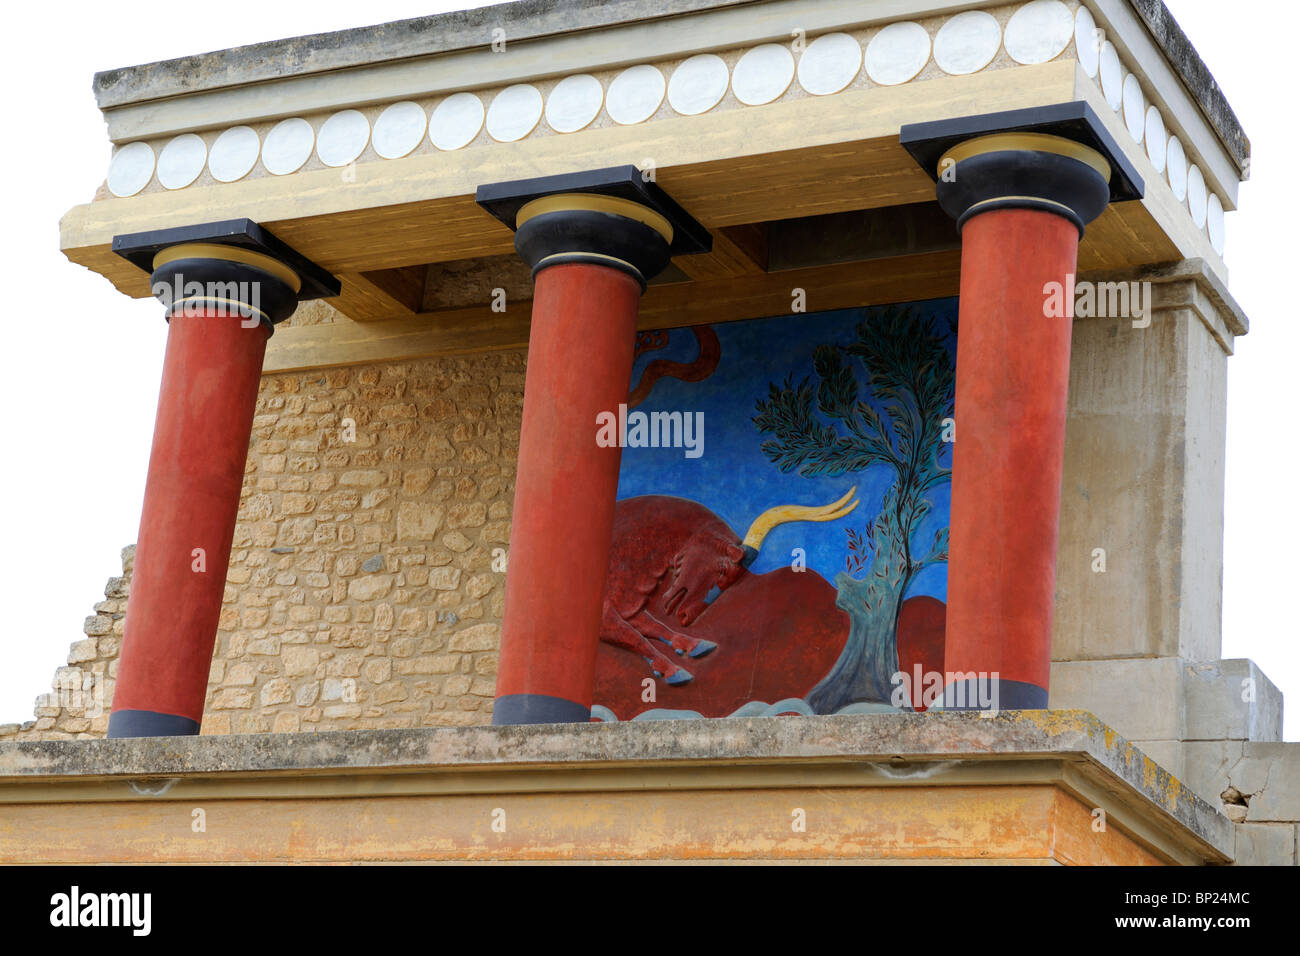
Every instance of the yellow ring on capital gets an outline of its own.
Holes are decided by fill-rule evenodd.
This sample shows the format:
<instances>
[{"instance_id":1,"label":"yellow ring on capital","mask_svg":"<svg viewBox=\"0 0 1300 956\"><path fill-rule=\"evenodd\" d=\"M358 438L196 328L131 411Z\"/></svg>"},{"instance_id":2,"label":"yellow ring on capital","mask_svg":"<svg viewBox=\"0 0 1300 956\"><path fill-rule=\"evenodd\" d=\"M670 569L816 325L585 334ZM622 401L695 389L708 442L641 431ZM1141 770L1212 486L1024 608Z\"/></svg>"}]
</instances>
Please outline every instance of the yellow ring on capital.
<instances>
[{"instance_id":1,"label":"yellow ring on capital","mask_svg":"<svg viewBox=\"0 0 1300 956\"><path fill-rule=\"evenodd\" d=\"M1028 132L1017 132L986 135L962 142L945 152L939 161L937 173L941 176L950 162L954 164L975 156L998 151L1023 150L1052 153L1080 161L1097 171L1108 184L1111 179L1112 171L1109 163L1099 152L1072 140L1048 134Z\"/></svg>"},{"instance_id":2,"label":"yellow ring on capital","mask_svg":"<svg viewBox=\"0 0 1300 956\"><path fill-rule=\"evenodd\" d=\"M617 215L640 222L656 231L671 245L674 233L673 227L666 218L644 205L622 198L595 194L576 193L545 196L531 201L520 208L516 218L516 228L523 226L530 219L546 213L568 211L597 211Z\"/></svg>"},{"instance_id":3,"label":"yellow ring on capital","mask_svg":"<svg viewBox=\"0 0 1300 956\"><path fill-rule=\"evenodd\" d=\"M285 282L295 294L301 291L301 279L294 271L270 256L236 246L212 243L182 243L159 251L155 256L153 263L154 270L179 259L199 258L240 263L257 268Z\"/></svg>"}]
</instances>

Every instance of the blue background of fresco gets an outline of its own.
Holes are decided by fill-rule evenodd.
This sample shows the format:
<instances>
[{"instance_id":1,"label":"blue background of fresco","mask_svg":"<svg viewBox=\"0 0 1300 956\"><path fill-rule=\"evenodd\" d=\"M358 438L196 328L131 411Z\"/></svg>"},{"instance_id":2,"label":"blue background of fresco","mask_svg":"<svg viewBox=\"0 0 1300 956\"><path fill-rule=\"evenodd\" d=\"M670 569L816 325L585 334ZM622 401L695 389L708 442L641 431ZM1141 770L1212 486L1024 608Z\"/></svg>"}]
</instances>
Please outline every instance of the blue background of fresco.
<instances>
[{"instance_id":1,"label":"blue background of fresco","mask_svg":"<svg viewBox=\"0 0 1300 956\"><path fill-rule=\"evenodd\" d=\"M883 497L896 475L887 464L834 477L805 478L795 473L783 473L760 449L765 437L753 423L757 401L768 396L769 383L783 384L789 375L796 384L807 377L816 385L812 355L819 344L851 344L858 321L879 311L879 306L715 324L721 347L721 360L713 375L694 384L671 378L662 378L635 411L704 411L703 455L689 460L680 448L624 448L618 494L619 499L645 494L675 495L703 503L743 537L754 517L777 504L824 505L837 499L856 483L861 504L847 516L830 523L797 522L778 526L768 535L751 570L758 575L791 563L792 550L801 546L807 553L807 565L833 584L835 575L846 570L847 528L862 532L868 520L879 512ZM634 365L632 384L638 382L648 362L661 359L691 363L698 354L698 344L689 327L671 331L667 347L641 354ZM936 530L948 526L950 485L945 483L927 494L933 508L912 539L919 548L927 549ZM919 313L934 317L934 331L941 335L956 327L957 298L910 303ZM927 595L946 601L947 564L928 567L916 579L906 596ZM856 374L863 399L880 408L867 389L867 373L857 358L845 357ZM948 333L945 345L955 361L956 333ZM940 462L950 468L950 452Z\"/></svg>"}]
</instances>

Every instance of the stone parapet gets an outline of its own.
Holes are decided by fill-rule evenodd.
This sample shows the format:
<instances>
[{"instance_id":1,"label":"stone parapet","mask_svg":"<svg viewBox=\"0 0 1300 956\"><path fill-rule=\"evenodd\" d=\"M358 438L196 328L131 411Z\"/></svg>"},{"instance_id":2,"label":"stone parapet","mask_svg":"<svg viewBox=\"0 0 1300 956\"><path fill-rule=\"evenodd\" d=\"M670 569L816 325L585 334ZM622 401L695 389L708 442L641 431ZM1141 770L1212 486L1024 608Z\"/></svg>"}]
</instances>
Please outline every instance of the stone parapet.
<instances>
[{"instance_id":1,"label":"stone parapet","mask_svg":"<svg viewBox=\"0 0 1300 956\"><path fill-rule=\"evenodd\" d=\"M1089 713L1075 712L1005 712L992 719L971 714L885 715L359 731L319 734L0 743L0 861L162 861L533 860L540 861L701 859L876 862L1223 863L1232 859L1235 838L1229 820Z\"/></svg>"}]
</instances>

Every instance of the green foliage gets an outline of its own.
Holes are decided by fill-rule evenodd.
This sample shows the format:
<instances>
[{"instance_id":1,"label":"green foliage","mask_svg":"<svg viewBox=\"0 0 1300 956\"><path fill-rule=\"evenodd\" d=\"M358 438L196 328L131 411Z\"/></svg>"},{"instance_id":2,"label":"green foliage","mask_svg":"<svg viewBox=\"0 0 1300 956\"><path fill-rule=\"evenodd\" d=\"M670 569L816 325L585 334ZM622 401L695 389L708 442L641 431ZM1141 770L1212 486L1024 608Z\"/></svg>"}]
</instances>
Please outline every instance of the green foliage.
<instances>
[{"instance_id":1,"label":"green foliage","mask_svg":"<svg viewBox=\"0 0 1300 956\"><path fill-rule=\"evenodd\" d=\"M859 321L855 340L846 346L820 345L814 355L815 386L807 377L797 384L789 377L783 385L770 384L767 400L758 400L753 420L761 434L772 436L761 444L762 451L782 470L810 477L843 475L878 465L890 465L898 476L868 536L878 552L881 545L898 551L908 578L930 563L946 559L946 531L923 559L912 559L911 536L931 507L924 492L950 479L950 469L941 465L943 421L952 415L954 392L953 365L933 320L912 308L893 307ZM848 357L856 358L864 369L873 403L864 399Z\"/></svg>"}]
</instances>

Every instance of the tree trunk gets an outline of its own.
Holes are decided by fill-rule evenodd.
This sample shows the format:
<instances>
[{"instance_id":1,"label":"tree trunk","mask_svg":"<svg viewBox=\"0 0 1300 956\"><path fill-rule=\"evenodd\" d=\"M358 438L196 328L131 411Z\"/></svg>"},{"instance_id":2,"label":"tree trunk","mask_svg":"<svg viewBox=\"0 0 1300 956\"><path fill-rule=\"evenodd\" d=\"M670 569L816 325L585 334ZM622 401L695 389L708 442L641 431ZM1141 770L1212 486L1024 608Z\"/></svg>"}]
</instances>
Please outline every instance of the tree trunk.
<instances>
[{"instance_id":1,"label":"tree trunk","mask_svg":"<svg viewBox=\"0 0 1300 956\"><path fill-rule=\"evenodd\" d=\"M900 562L889 554L891 549L879 548L871 569L865 579L857 580L844 573L838 574L835 580L838 589L837 606L849 613L851 623L849 636L843 651L831 670L806 698L816 714L831 714L849 704L857 702L890 702L894 687L892 679L899 669L896 636L897 619L904 585Z\"/></svg>"}]
</instances>

